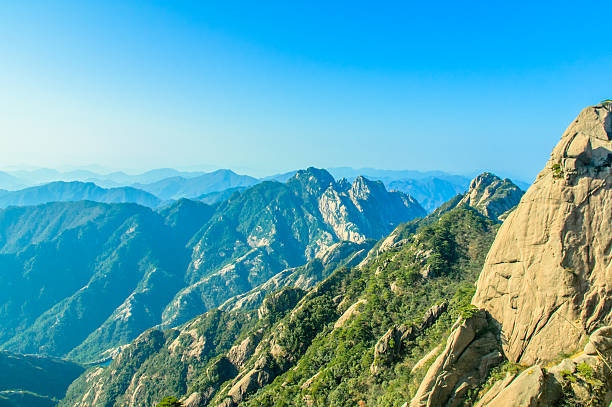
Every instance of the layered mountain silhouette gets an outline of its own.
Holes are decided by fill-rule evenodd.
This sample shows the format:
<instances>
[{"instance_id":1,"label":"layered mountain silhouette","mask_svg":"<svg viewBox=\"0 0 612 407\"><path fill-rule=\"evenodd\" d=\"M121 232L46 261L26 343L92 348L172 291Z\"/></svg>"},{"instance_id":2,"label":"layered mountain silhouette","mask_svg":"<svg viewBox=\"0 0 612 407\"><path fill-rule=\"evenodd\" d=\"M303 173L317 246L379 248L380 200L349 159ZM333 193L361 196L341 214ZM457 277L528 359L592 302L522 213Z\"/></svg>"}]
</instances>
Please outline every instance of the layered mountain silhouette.
<instances>
[{"instance_id":1,"label":"layered mountain silhouette","mask_svg":"<svg viewBox=\"0 0 612 407\"><path fill-rule=\"evenodd\" d=\"M24 170L7 173L0 172L0 190L15 191L28 187L41 187L45 184L62 182L66 183L93 183L100 187L112 189L122 187L134 188L148 192L157 197L164 204L170 201L182 198L201 199L208 203L214 203L228 198L232 192L243 189L263 181L274 181L285 182L295 175L297 171L292 171L259 179L224 169L211 172L188 172L162 168L135 175L131 175L121 172L116 172L103 175L87 170L77 170L66 172L61 172L52 169ZM388 189L407 193L417 200L429 213L456 194L465 192L470 182L467 178L438 171L423 172L415 171L400 171L380 170L365 168L356 170L348 167L338 167L330 170L337 180L344 178L351 182L361 175L369 179L382 181ZM89 198L85 193L79 195L75 184L71 200L88 199L104 202L108 201ZM124 195L129 202L139 203L137 194L133 192ZM43 200L46 195L40 194L38 203L52 202L54 195L48 195L49 200ZM129 200L133 195L135 200Z\"/></svg>"}]
</instances>

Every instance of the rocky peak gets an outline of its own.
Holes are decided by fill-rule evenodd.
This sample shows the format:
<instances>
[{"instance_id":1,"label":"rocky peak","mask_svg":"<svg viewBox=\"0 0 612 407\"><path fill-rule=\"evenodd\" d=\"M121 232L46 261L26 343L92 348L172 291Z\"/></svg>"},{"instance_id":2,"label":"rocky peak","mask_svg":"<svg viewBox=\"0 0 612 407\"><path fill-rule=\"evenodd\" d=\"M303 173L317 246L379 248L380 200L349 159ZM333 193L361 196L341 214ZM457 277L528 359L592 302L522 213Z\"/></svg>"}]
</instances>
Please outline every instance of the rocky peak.
<instances>
[{"instance_id":1,"label":"rocky peak","mask_svg":"<svg viewBox=\"0 0 612 407\"><path fill-rule=\"evenodd\" d=\"M607 106L599 105L584 109L562 136L546 166L501 227L485 261L472 302L479 309L477 313L490 318L489 331L499 332L498 340L507 360L525 366L533 365L520 374L508 372L505 378L494 383L478 402L477 407L557 405L558 401L574 400L570 405L608 405L612 400L612 378L608 361L612 346L612 252L612 229L611 112ZM454 329L447 342L447 347L430 368L410 406L460 405L466 400L468 389L477 387L485 379L476 375L470 366L459 362L464 359L481 368L494 347L474 348L471 356L466 357L467 350L454 351L453 346L471 339ZM483 174L482 179L473 181L471 190L490 180L497 182L490 174ZM575 354L554 367L554 363L569 354ZM598 383L599 388L589 387L590 383Z\"/></svg>"},{"instance_id":2,"label":"rocky peak","mask_svg":"<svg viewBox=\"0 0 612 407\"><path fill-rule=\"evenodd\" d=\"M310 167L304 170L299 170L293 177L288 180L287 185L298 186L307 192L315 195L319 195L329 187L334 185L335 181L332 175L324 169L321 169Z\"/></svg>"},{"instance_id":3,"label":"rocky peak","mask_svg":"<svg viewBox=\"0 0 612 407\"><path fill-rule=\"evenodd\" d=\"M501 325L505 353L512 362L529 363L554 360L561 353L574 351L579 343L599 326L612 324L612 273L611 262L612 230L611 113L607 107L600 105L584 109L575 121L570 125L553 151L550 159L516 209L503 224L489 253L481 274L473 303L487 310Z\"/></svg>"},{"instance_id":4,"label":"rocky peak","mask_svg":"<svg viewBox=\"0 0 612 407\"><path fill-rule=\"evenodd\" d=\"M338 180L336 184L338 190L342 192L348 193L352 185L351 184L346 178L342 178Z\"/></svg>"},{"instance_id":5,"label":"rocky peak","mask_svg":"<svg viewBox=\"0 0 612 407\"><path fill-rule=\"evenodd\" d=\"M524 193L511 180L507 179L502 179L492 173L484 172L472 180L470 184L469 189L458 205L465 205L473 207L489 218L498 220L500 216L517 205Z\"/></svg>"},{"instance_id":6,"label":"rocky peak","mask_svg":"<svg viewBox=\"0 0 612 407\"><path fill-rule=\"evenodd\" d=\"M598 177L600 172L609 174L612 157L610 143L612 135L612 117L609 104L604 103L583 110L575 121L570 125L553 151L545 170L541 172L538 178L548 176L551 172L556 179L563 178L567 183L572 184L579 177L589 176Z\"/></svg>"},{"instance_id":7,"label":"rocky peak","mask_svg":"<svg viewBox=\"0 0 612 407\"><path fill-rule=\"evenodd\" d=\"M398 224L426 214L423 208L408 195L398 192L388 192L382 182L369 180L362 176L358 176L350 187L346 180L341 180L328 188L319 199L319 210L326 223L331 226L334 232L340 239L356 242L363 242L368 237L379 238L387 234Z\"/></svg>"},{"instance_id":8,"label":"rocky peak","mask_svg":"<svg viewBox=\"0 0 612 407\"><path fill-rule=\"evenodd\" d=\"M349 191L350 196L353 201L363 200L367 200L373 195L379 196L383 194L388 193L384 185L381 181L375 181L369 180L362 176L358 176L353 183Z\"/></svg>"}]
</instances>

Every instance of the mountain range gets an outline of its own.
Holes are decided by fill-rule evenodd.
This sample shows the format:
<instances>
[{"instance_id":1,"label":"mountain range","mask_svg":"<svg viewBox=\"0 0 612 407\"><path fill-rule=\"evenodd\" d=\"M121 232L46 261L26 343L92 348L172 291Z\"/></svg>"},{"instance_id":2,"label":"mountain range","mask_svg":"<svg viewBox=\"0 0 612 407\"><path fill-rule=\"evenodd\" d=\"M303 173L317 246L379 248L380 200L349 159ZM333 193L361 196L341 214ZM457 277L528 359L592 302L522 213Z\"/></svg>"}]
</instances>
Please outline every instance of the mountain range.
<instances>
[{"instance_id":1,"label":"mountain range","mask_svg":"<svg viewBox=\"0 0 612 407\"><path fill-rule=\"evenodd\" d=\"M156 207L160 205L161 201L158 197L142 190L130 187L107 188L102 188L90 182L86 183L76 181L68 182L59 181L14 191L0 191L0 208L5 208L9 206L29 206L52 202L59 202L89 200L104 203L124 203L129 202L151 207Z\"/></svg>"},{"instance_id":2,"label":"mountain range","mask_svg":"<svg viewBox=\"0 0 612 407\"><path fill-rule=\"evenodd\" d=\"M57 182L16 192L2 191L0 198L12 203L0 212L0 406L182 406L186 407L285 406L474 406L478 407L609 406L612 401L612 256L612 103L606 102L584 109L563 135L533 185L525 193L514 183L486 171L467 182L465 193L458 184L466 181L435 173L373 171L369 178L342 167L330 171L314 168L279 175L277 180L258 180L221 171L165 183L166 179L151 182L168 200L140 191L159 200L149 205L114 201L138 193L128 188L104 188L81 182ZM91 200L77 200L71 189L82 187ZM41 195L54 196L56 201L24 206L28 202L45 202ZM412 196L421 193L429 211Z\"/></svg>"},{"instance_id":3,"label":"mountain range","mask_svg":"<svg viewBox=\"0 0 612 407\"><path fill-rule=\"evenodd\" d=\"M173 301L165 322L144 332L116 353L110 365L92 367L71 384L60 406L165 405L178 398L185 407L282 406L463 406L608 406L612 400L612 328L610 274L612 179L612 115L610 103L586 108L564 134L541 173L526 194L509 181L485 172L471 181L468 192L452 198L431 213L383 230L381 219L394 219L401 211L366 197L386 192L383 183L357 178L351 185L345 180L336 182L328 172L311 169L296 174L287 184L275 183L273 206L257 207L258 220L238 227L241 237L229 232L227 241L212 239L211 230L244 218L248 200L238 199L268 183L259 184L216 205L205 230L201 229L188 241L192 251L186 279L192 284ZM261 265L272 248L281 247L282 226L258 229L265 219L276 219L281 212L294 228L310 235L299 247L305 254L291 267L286 256L275 274L262 273ZM192 226L176 209L163 224ZM188 319L174 318L193 304L205 311ZM374 211L366 224L353 215L355 209ZM326 240L321 221L338 240ZM378 231L378 241L369 239L365 231ZM398 193L389 202L406 201L406 196ZM240 259L224 265L218 257ZM298 196L292 211L282 210ZM246 242L256 243L234 254Z\"/></svg>"},{"instance_id":4,"label":"mountain range","mask_svg":"<svg viewBox=\"0 0 612 407\"><path fill-rule=\"evenodd\" d=\"M442 210L398 227L377 243L347 234L348 239L331 245L302 266L289 268L267 275L250 289L229 298L219 306L191 320L178 320L178 329L149 329L118 355L108 368L94 368L72 385L62 405L78 406L95 405L120 405L130 400L137 405L150 405L169 395L185 398L186 405L267 405L273 399L289 404L301 404L304 382L325 392L333 378L320 378L320 385L310 378L326 366L342 375L345 369L356 369L366 376L370 376L370 366L384 363L370 360L365 368L356 360L384 331L391 318L414 318L427 311L429 296L440 296L452 303L457 291L469 281L474 281L500 223L491 213L488 218L460 196ZM485 173L481 182L472 182L473 190L464 196L488 194L494 206L504 203L515 206L523 193L515 186L518 195L494 193L504 185L503 180ZM333 184L330 174L320 173L300 173L287 184L300 183L310 189ZM383 184L357 178L348 191L348 197L361 197L366 189L384 191ZM444 318L444 323L428 341L438 338L467 300L463 297ZM199 288L197 295L183 297L178 303L205 309L199 298L212 290ZM349 186L342 184L327 189L326 194L336 203ZM344 403L350 401L355 391L348 383L337 391ZM350 350L353 356L340 362L333 359L333 354ZM277 376L286 380L303 381L296 384L284 384L284 390L274 384ZM328 405L333 403L313 396L313 405ZM222 273L222 282L232 281L227 273ZM258 271L257 262L249 265L250 270ZM430 320L422 330L433 324ZM415 237L412 230L420 230Z\"/></svg>"},{"instance_id":5,"label":"mountain range","mask_svg":"<svg viewBox=\"0 0 612 407\"><path fill-rule=\"evenodd\" d=\"M63 173L55 170L40 169L28 171L14 171L9 174L0 172L0 208L12 205L31 205L59 201L67 201L90 200L107 203L132 202L151 207L168 204L181 198L200 199L211 204L227 198L235 191L243 190L260 182L269 181L287 182L298 171L293 171L261 179L237 174L230 170L219 170L207 173L199 172L182 172L171 169L162 169L154 170L138 175L130 175L119 172L102 175L86 170L77 170ZM367 168L356 170L346 167L339 167L330 170L337 180L344 178L351 182L359 176L364 176L369 179L382 181L388 189L406 193L414 197L429 213L455 195L466 191L470 180L461 176L447 174L439 171L425 172L376 170Z\"/></svg>"},{"instance_id":6,"label":"mountain range","mask_svg":"<svg viewBox=\"0 0 612 407\"><path fill-rule=\"evenodd\" d=\"M154 325L174 326L221 304L233 296L247 292L285 269L298 266L320 256L341 240L363 244L386 235L398 224L426 214L422 207L410 197L400 192L388 192L382 183L359 177L352 183L336 182L327 171L312 168L298 172L287 183L263 182L212 206L200 202L182 199L158 211L136 204L107 204L89 201L50 203L36 206L12 207L0 211L0 298L2 302L0 309L0 348L15 352L67 356L78 361L91 361L107 357L114 351Z\"/></svg>"},{"instance_id":7,"label":"mountain range","mask_svg":"<svg viewBox=\"0 0 612 407\"><path fill-rule=\"evenodd\" d=\"M251 186L259 182L256 178L244 175L239 175L229 170L218 170L213 172L192 177L185 177L179 176L166 178L152 183L146 184L135 183L133 186L148 192L164 200L174 200L182 198L195 198L199 196L225 190Z\"/></svg>"}]
</instances>

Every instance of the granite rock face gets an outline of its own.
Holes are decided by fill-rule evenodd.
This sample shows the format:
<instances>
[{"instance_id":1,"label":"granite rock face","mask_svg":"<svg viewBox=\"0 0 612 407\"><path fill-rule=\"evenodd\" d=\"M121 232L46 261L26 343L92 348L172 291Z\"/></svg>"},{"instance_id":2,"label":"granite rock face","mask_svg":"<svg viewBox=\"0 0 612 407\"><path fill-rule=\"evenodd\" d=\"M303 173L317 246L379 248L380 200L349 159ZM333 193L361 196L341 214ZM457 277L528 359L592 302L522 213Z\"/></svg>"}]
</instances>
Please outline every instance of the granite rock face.
<instances>
[{"instance_id":1,"label":"granite rock face","mask_svg":"<svg viewBox=\"0 0 612 407\"><path fill-rule=\"evenodd\" d=\"M477 306L486 309L500 325L504 352L510 361L528 364L553 360L560 354L574 350L583 339L601 325L609 325L612 321L612 170L612 114L607 106L599 105L584 109L563 135L546 166L523 197L519 205L503 224L490 250L478 282L473 302Z\"/></svg>"}]
</instances>

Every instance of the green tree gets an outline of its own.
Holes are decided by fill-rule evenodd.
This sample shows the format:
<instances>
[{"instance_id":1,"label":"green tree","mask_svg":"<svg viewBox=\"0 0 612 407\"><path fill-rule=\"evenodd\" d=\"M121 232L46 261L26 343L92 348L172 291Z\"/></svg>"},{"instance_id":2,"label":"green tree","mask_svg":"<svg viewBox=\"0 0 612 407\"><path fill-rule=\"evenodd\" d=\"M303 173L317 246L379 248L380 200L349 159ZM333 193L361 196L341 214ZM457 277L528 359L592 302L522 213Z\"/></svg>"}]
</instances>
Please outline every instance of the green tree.
<instances>
[{"instance_id":1,"label":"green tree","mask_svg":"<svg viewBox=\"0 0 612 407\"><path fill-rule=\"evenodd\" d=\"M182 407L182 403L175 397L164 397L157 405L157 407Z\"/></svg>"}]
</instances>

